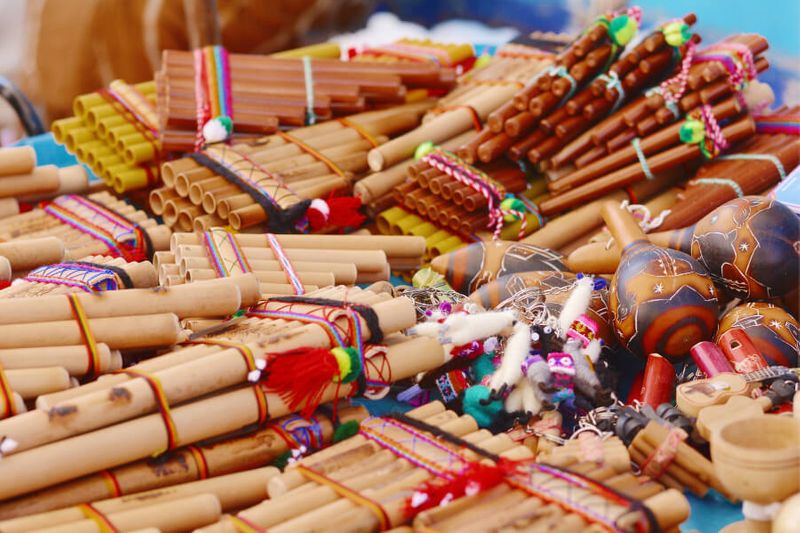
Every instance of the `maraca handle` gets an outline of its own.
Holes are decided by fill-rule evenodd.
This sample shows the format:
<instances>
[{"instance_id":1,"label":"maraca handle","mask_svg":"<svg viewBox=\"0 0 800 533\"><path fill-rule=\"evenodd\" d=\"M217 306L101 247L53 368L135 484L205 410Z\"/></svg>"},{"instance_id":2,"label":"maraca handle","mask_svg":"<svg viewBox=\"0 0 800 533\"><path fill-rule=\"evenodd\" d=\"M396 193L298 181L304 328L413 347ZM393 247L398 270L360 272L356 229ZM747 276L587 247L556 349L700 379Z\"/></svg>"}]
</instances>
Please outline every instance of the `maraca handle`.
<instances>
[{"instance_id":1,"label":"maraca handle","mask_svg":"<svg viewBox=\"0 0 800 533\"><path fill-rule=\"evenodd\" d=\"M639 225L630 212L623 208L617 202L605 202L602 207L601 213L603 218L611 233L622 250L633 242L642 240L646 241L647 237Z\"/></svg>"}]
</instances>

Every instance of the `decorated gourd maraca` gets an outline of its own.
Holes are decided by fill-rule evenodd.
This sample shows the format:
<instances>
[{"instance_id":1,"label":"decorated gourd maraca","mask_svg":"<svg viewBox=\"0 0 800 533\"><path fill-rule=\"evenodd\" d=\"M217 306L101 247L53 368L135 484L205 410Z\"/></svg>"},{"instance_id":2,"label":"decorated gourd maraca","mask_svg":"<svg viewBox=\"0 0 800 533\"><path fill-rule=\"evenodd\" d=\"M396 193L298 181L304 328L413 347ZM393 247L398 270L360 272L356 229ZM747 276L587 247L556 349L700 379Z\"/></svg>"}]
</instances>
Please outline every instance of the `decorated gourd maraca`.
<instances>
[{"instance_id":1,"label":"decorated gourd maraca","mask_svg":"<svg viewBox=\"0 0 800 533\"><path fill-rule=\"evenodd\" d=\"M729 201L699 221L694 228L691 244L691 255L703 263L709 270L713 279L735 296L748 299L769 298L783 295L798 287L800 252L800 219L784 204L765 197L748 196Z\"/></svg>"},{"instance_id":2,"label":"decorated gourd maraca","mask_svg":"<svg viewBox=\"0 0 800 533\"><path fill-rule=\"evenodd\" d=\"M713 282L705 268L697 261L683 252L662 248L650 243L636 221L629 212L613 202L607 202L602 208L602 215L617 243L623 247L619 266L610 284L609 305L615 333L622 344L639 357L645 357L650 353L658 353L672 361L677 361L688 355L691 347L698 342L712 339L716 326L719 307Z\"/></svg>"},{"instance_id":3,"label":"decorated gourd maraca","mask_svg":"<svg viewBox=\"0 0 800 533\"><path fill-rule=\"evenodd\" d=\"M523 243L504 241L495 241L485 242L481 241L435 258L431 263L432 269L443 275L453 289L464 294L469 294L485 284L505 274L527 271L569 271L562 261L563 256L551 250Z\"/></svg>"},{"instance_id":4,"label":"decorated gourd maraca","mask_svg":"<svg viewBox=\"0 0 800 533\"><path fill-rule=\"evenodd\" d=\"M744 299L758 299L784 296L797 288L800 283L800 220L786 205L766 197L748 196L727 202L704 217L693 226L684 229L650 234L648 238L652 243L684 251L700 261L708 270L715 282L732 296ZM607 247L599 243L593 243L573 251L566 262L573 270L596 273L610 272L619 258L619 247Z\"/></svg>"},{"instance_id":5,"label":"decorated gourd maraca","mask_svg":"<svg viewBox=\"0 0 800 533\"><path fill-rule=\"evenodd\" d=\"M737 328L744 330L764 359L771 365L778 365L792 368L798 366L798 352L800 352L800 326L797 320L782 308L766 302L750 302L737 306L730 310L720 319L717 339L726 332L732 329Z\"/></svg>"},{"instance_id":6,"label":"decorated gourd maraca","mask_svg":"<svg viewBox=\"0 0 800 533\"><path fill-rule=\"evenodd\" d=\"M536 271L532 272L522 272L504 275L484 285L470 295L470 299L487 309L493 308L523 290L535 288L540 290L531 297L540 296L544 298L544 303L551 314L558 317L578 276L570 272L552 271ZM614 338L609 325L609 315L607 303L608 290L605 280L596 279L595 284L598 288L592 292L587 314L598 325L598 336L607 344L613 344Z\"/></svg>"}]
</instances>

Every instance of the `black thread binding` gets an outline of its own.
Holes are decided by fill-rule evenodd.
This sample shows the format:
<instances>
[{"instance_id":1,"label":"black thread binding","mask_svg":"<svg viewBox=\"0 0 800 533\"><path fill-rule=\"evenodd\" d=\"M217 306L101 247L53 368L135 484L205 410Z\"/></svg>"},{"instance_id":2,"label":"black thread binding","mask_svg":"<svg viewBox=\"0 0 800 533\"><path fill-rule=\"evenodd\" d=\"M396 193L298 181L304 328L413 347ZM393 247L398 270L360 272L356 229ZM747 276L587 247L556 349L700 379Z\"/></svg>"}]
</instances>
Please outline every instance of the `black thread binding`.
<instances>
[{"instance_id":1,"label":"black thread binding","mask_svg":"<svg viewBox=\"0 0 800 533\"><path fill-rule=\"evenodd\" d=\"M295 233L295 224L306 212L311 202L310 200L303 200L285 210L281 208L267 198L263 192L244 180L234 172L203 153L196 152L187 155L199 164L207 168L244 191L267 213L267 228L274 233Z\"/></svg>"}]
</instances>

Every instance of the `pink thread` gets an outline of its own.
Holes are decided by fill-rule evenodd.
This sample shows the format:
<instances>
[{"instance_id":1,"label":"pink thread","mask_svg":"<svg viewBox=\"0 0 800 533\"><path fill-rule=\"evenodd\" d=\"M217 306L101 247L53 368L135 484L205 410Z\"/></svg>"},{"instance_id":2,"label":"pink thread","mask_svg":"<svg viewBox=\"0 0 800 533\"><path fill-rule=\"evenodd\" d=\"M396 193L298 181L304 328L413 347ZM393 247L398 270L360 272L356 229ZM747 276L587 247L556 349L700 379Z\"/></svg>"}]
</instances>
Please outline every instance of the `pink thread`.
<instances>
[{"instance_id":1,"label":"pink thread","mask_svg":"<svg viewBox=\"0 0 800 533\"><path fill-rule=\"evenodd\" d=\"M725 138L716 119L711 111L711 107L706 104L701 107L701 112L707 135L710 137L716 149L722 151L728 148L729 144Z\"/></svg>"},{"instance_id":2,"label":"pink thread","mask_svg":"<svg viewBox=\"0 0 800 533\"><path fill-rule=\"evenodd\" d=\"M674 77L665 81L660 84L662 95L665 101L677 104L679 99L683 96L686 91L688 83L689 70L694 60L696 46L693 41L689 41L686 46L686 52L681 64L680 72ZM674 93L668 88L676 82L678 85L678 90Z\"/></svg>"}]
</instances>

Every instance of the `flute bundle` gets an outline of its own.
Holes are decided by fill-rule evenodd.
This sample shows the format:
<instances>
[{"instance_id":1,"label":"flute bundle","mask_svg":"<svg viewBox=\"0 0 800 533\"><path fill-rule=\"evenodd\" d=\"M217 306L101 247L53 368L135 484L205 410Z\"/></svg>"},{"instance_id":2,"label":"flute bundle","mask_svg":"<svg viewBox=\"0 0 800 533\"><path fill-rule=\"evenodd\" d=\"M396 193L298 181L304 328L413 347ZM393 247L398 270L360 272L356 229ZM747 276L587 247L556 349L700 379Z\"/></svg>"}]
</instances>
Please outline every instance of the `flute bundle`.
<instances>
[{"instance_id":1,"label":"flute bundle","mask_svg":"<svg viewBox=\"0 0 800 533\"><path fill-rule=\"evenodd\" d=\"M269 500L224 518L217 524L201 529L203 533L237 532L237 525L280 531L292 531L316 524L336 522L336 529L376 531L389 529L413 522L416 527L443 526L438 521L446 518L460 522L463 528L470 519L477 530L486 530L490 522L503 522L509 508L494 501L496 496L517 493L516 505L526 501L527 507L544 506L543 500L554 503L542 523L560 519L586 526L592 523L615 523L627 531L637 522L642 525L644 514L634 508L640 498L657 520L658 525L669 530L684 520L688 514L688 503L675 491L653 498L664 489L653 481L642 484L631 474L627 462L623 475L590 462L579 465L578 469L593 481L587 484L586 477L570 479L569 474L556 468L524 462L532 457L530 450L517 444L506 434L495 435L478 429L473 418L444 410L443 404L434 401L404 415L372 418L362 423L359 435L294 463L281 475L268 481ZM625 496L614 499L602 494L608 490L601 480L610 480ZM480 516L467 511L470 505L485 505ZM654 520L643 530L654 530L658 527ZM465 510L470 517L460 521ZM446 508L440 501L447 497ZM667 502L676 507L669 510Z\"/></svg>"},{"instance_id":2,"label":"flute bundle","mask_svg":"<svg viewBox=\"0 0 800 533\"><path fill-rule=\"evenodd\" d=\"M468 71L476 59L472 45L464 43L454 44L438 42L427 39L421 39L403 38L391 43L371 47L349 50L348 55L351 61L371 61L384 63L403 62L426 62L437 63L445 67L454 68L459 72Z\"/></svg>"},{"instance_id":3,"label":"flute bundle","mask_svg":"<svg viewBox=\"0 0 800 533\"><path fill-rule=\"evenodd\" d=\"M275 132L279 125L298 127L387 105L405 103L408 90L417 88L448 89L455 83L455 71L431 62L344 62L330 59L280 58L227 53L221 46L190 52L164 50L161 70L157 73L159 122L164 150L187 150L203 143L223 140L236 133L248 134L252 137Z\"/></svg>"},{"instance_id":4,"label":"flute bundle","mask_svg":"<svg viewBox=\"0 0 800 533\"><path fill-rule=\"evenodd\" d=\"M183 494L186 488L203 485L197 481L219 478L222 483L231 473L254 470L292 452L311 453L332 443L346 426L362 421L367 415L364 407L339 407L336 422L329 411L321 409L308 419L293 415L283 417L266 426L243 433L239 432L203 443L177 448L158 457L140 460L100 472L0 503L1 528L5 531L27 530L41 521L51 523L64 523L83 519L83 514L74 512L77 508L63 508L91 502L95 508L108 513L112 502L144 500L147 495ZM233 510L258 503L266 497L266 479L262 491L253 501L241 501L225 510ZM10 520L24 515L24 519ZM240 477L232 475L231 481ZM277 469L270 469L277 475Z\"/></svg>"},{"instance_id":5,"label":"flute bundle","mask_svg":"<svg viewBox=\"0 0 800 533\"><path fill-rule=\"evenodd\" d=\"M149 261L137 262L127 262L121 258L111 258L103 256L89 256L78 261L45 265L34 269L14 281L12 286L0 290L0 298L15 298L56 294L64 294L83 291L92 292L133 288L157 287L158 280L154 266Z\"/></svg>"},{"instance_id":6,"label":"flute bundle","mask_svg":"<svg viewBox=\"0 0 800 533\"><path fill-rule=\"evenodd\" d=\"M588 123L605 114L615 103L619 103L625 96L621 78L637 67L635 62L615 61L620 52L637 31L640 14L637 7L625 13L616 13L599 19L555 59L554 65L528 83L514 95L513 99L489 115L487 123L476 141L462 147L459 152L466 160L492 162L509 149L513 159L518 160L526 156L534 163L540 163L544 155L553 153L567 142ZM649 71L648 76L658 75L671 58L669 52L665 61ZM638 85L643 84L642 75L631 74L626 80L631 79ZM596 77L607 80L606 85L593 81L591 88L581 89ZM603 93L606 88L614 91L610 99ZM628 82L630 91L637 87ZM568 101L574 102L570 107L566 105Z\"/></svg>"},{"instance_id":7,"label":"flute bundle","mask_svg":"<svg viewBox=\"0 0 800 533\"><path fill-rule=\"evenodd\" d=\"M565 150L569 150L565 157L555 156L557 166L576 157L576 169L566 167L554 175L548 187L554 196L541 204L542 212L547 214L557 213L608 192L693 162L712 159L731 145L746 139L755 133L755 123L747 113L749 105L763 105L772 97L767 87L752 81L760 68L766 68L766 62L755 56L767 48L766 40L759 36L743 35L731 37L701 52L687 51L679 73L645 96L619 111L580 137ZM657 92L660 105L666 105L672 111L668 120L658 120L647 116L650 112L648 104ZM726 90L707 92L700 96L707 78ZM724 67L711 68L719 62L714 58L730 56L734 59ZM687 94L691 86L700 87L699 92ZM690 111L685 120L676 122L684 114L684 108ZM729 50L720 56L713 54L718 50ZM710 69L714 70L714 77L704 75ZM676 104L681 98L686 99L683 107ZM749 95L748 102L743 95Z\"/></svg>"},{"instance_id":8,"label":"flute bundle","mask_svg":"<svg viewBox=\"0 0 800 533\"><path fill-rule=\"evenodd\" d=\"M158 166L161 150L156 108L156 87L153 81L132 85L120 80L114 80L107 89L76 97L73 106L74 116L54 121L51 127L55 140L62 144L82 162L86 164L110 187L118 193L151 187L158 183Z\"/></svg>"},{"instance_id":9,"label":"flute bundle","mask_svg":"<svg viewBox=\"0 0 800 533\"><path fill-rule=\"evenodd\" d=\"M59 196L41 208L0 220L0 239L7 241L18 241L46 237L56 237L63 242L63 260L74 260L90 255L107 255L113 257L121 257L128 261L141 261L151 257L154 251L167 249L171 232L169 228L159 223L143 212L103 191L86 196L68 195Z\"/></svg>"},{"instance_id":10,"label":"flute bundle","mask_svg":"<svg viewBox=\"0 0 800 533\"><path fill-rule=\"evenodd\" d=\"M32 147L17 147L15 148L0 148L0 199L14 199L28 202L51 198L63 194L86 193L90 188L89 178L82 166L77 165L61 168L51 165L37 166L36 155Z\"/></svg>"},{"instance_id":11,"label":"flute bundle","mask_svg":"<svg viewBox=\"0 0 800 533\"><path fill-rule=\"evenodd\" d=\"M414 127L422 113L432 105L426 101L357 115L342 120L323 123L268 137L249 145L213 145L189 157L165 163L161 169L165 187L151 191L150 206L156 214L162 215L168 224L183 231L203 230L228 223L235 231L263 224L273 232L286 233L298 228L309 227L313 231L357 226L364 220L357 210L361 203L351 198L330 197L336 191L349 192L352 182L367 170L367 154L369 149L384 142L390 137Z\"/></svg>"}]
</instances>

